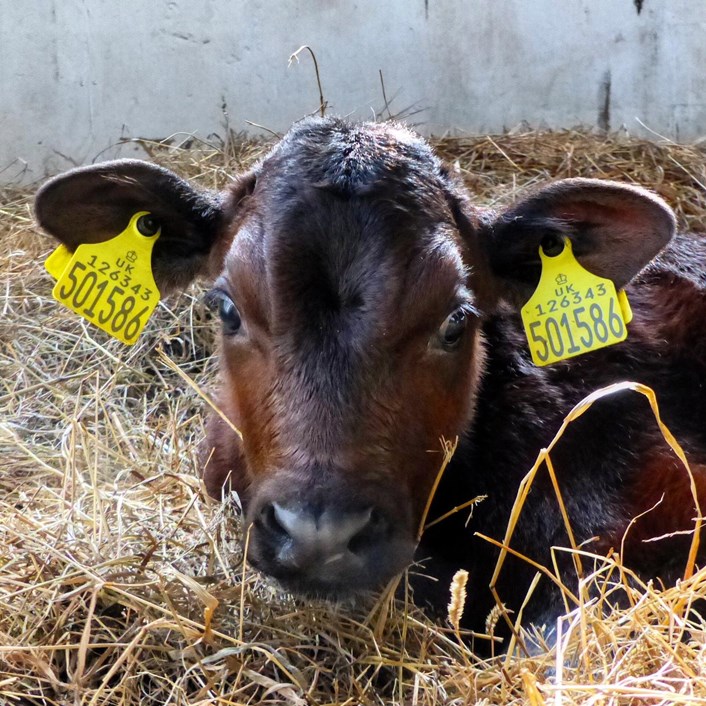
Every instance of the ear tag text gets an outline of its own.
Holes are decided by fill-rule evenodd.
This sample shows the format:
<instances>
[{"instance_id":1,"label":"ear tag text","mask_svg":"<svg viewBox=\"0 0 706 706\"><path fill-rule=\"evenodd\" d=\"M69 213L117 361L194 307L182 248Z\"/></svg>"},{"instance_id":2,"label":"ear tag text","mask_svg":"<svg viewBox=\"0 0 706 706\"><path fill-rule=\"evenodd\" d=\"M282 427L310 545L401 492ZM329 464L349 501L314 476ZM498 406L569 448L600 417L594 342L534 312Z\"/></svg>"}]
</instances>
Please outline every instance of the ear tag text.
<instances>
[{"instance_id":1,"label":"ear tag text","mask_svg":"<svg viewBox=\"0 0 706 706\"><path fill-rule=\"evenodd\" d=\"M126 229L115 237L105 242L79 245L73 254L62 244L44 261L47 270L57 281L51 294L56 300L112 336L129 345L135 343L161 296L153 277L151 263L152 249L161 231L155 225L148 212L143 211L133 215Z\"/></svg>"},{"instance_id":2,"label":"ear tag text","mask_svg":"<svg viewBox=\"0 0 706 706\"><path fill-rule=\"evenodd\" d=\"M536 289L521 311L522 319L533 362L539 366L544 366L624 341L627 337L627 324L633 318L625 291L616 292L615 284L610 280L590 273L574 258L570 238L563 238L563 251L553 257L546 254L540 245L539 251L542 267L540 279Z\"/></svg>"}]
</instances>

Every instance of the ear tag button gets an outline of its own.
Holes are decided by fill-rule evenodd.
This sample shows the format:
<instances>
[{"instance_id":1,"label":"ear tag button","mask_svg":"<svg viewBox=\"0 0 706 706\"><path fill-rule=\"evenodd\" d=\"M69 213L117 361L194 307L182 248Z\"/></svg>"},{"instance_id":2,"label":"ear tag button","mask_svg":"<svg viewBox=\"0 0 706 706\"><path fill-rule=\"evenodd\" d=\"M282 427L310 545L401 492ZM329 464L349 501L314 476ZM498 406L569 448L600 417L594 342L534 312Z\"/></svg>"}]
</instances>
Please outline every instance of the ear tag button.
<instances>
[{"instance_id":1,"label":"ear tag button","mask_svg":"<svg viewBox=\"0 0 706 706\"><path fill-rule=\"evenodd\" d=\"M540 245L539 251L542 267L540 279L536 289L521 311L521 315L533 362L540 367L621 342L627 338L627 324L633 318L625 291L616 292L615 284L610 280L590 273L578 262L573 253L570 239L565 237L563 250L553 257L546 254Z\"/></svg>"},{"instance_id":2,"label":"ear tag button","mask_svg":"<svg viewBox=\"0 0 706 706\"><path fill-rule=\"evenodd\" d=\"M160 299L160 294L153 277L151 263L152 249L161 231L147 211L134 214L125 230L110 240L100 243L79 245L73 254L62 244L44 261L47 270L57 281L51 294L56 300L112 336L129 345L134 344Z\"/></svg>"}]
</instances>

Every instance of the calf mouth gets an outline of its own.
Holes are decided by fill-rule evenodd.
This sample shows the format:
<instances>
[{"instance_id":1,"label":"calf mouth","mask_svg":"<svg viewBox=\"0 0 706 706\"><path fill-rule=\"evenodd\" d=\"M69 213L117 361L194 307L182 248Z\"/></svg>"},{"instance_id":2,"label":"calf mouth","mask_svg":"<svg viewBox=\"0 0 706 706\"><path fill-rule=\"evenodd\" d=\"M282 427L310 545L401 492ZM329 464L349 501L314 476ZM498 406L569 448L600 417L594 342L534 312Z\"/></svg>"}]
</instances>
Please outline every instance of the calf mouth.
<instances>
[{"instance_id":1,"label":"calf mouth","mask_svg":"<svg viewBox=\"0 0 706 706\"><path fill-rule=\"evenodd\" d=\"M363 564L356 570L348 568L336 572L332 571L330 575L321 575L329 568L325 565L320 569L307 573L262 562L249 552L248 560L251 565L278 583L285 591L304 598L321 599L332 601L348 600L373 593L381 589L413 562L415 543L409 543L409 547L394 562L378 567Z\"/></svg>"}]
</instances>

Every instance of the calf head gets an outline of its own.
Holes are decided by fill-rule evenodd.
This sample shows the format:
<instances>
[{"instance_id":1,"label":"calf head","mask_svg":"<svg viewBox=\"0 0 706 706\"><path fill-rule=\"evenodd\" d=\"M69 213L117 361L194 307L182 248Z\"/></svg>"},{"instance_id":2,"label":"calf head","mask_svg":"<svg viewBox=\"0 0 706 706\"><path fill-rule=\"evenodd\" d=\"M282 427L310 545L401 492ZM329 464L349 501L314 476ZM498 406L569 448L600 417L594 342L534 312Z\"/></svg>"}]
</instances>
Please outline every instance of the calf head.
<instances>
[{"instance_id":1,"label":"calf head","mask_svg":"<svg viewBox=\"0 0 706 706\"><path fill-rule=\"evenodd\" d=\"M215 416L206 443L204 479L210 493L220 497L224 489L237 489L245 509L250 561L297 591L333 594L379 586L411 561L418 536L419 522L442 459L440 441L468 433L487 352L481 328L485 317L520 306L533 291L540 273L539 246L545 237L570 236L576 256L588 269L623 286L665 245L675 228L670 210L657 198L636 187L579 179L556 182L499 215L472 208L460 183L450 176L425 142L402 127L389 124L351 124L335 119L301 121L251 172L237 177L221 194L198 190L168 171L143 161L118 161L74 170L49 181L36 196L38 224L72 249L81 243L105 240L121 231L135 211L150 211L163 228L153 254L153 269L162 293L183 286L200 272L215 281L211 295L222 320L222 377L217 397L224 415L242 431L242 438Z\"/></svg>"}]
</instances>

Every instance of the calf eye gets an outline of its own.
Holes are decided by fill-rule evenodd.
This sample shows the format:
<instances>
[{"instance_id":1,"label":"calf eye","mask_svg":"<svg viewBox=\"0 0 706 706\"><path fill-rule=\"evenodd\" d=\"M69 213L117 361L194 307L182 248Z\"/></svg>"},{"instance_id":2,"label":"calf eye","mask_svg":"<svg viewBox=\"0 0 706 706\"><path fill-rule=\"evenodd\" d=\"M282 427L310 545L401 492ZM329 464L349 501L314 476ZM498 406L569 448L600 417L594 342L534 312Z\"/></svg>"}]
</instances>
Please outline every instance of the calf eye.
<instances>
[{"instance_id":1,"label":"calf eye","mask_svg":"<svg viewBox=\"0 0 706 706\"><path fill-rule=\"evenodd\" d=\"M218 314L222 322L223 333L226 335L234 335L240 330L242 322L240 314L232 299L224 292L220 290L216 290L208 294L208 300L210 305L217 309Z\"/></svg>"},{"instance_id":2,"label":"calf eye","mask_svg":"<svg viewBox=\"0 0 706 706\"><path fill-rule=\"evenodd\" d=\"M456 348L461 340L467 324L467 311L463 308L459 308L448 316L440 328L438 334L443 348L447 350L452 350Z\"/></svg>"}]
</instances>

